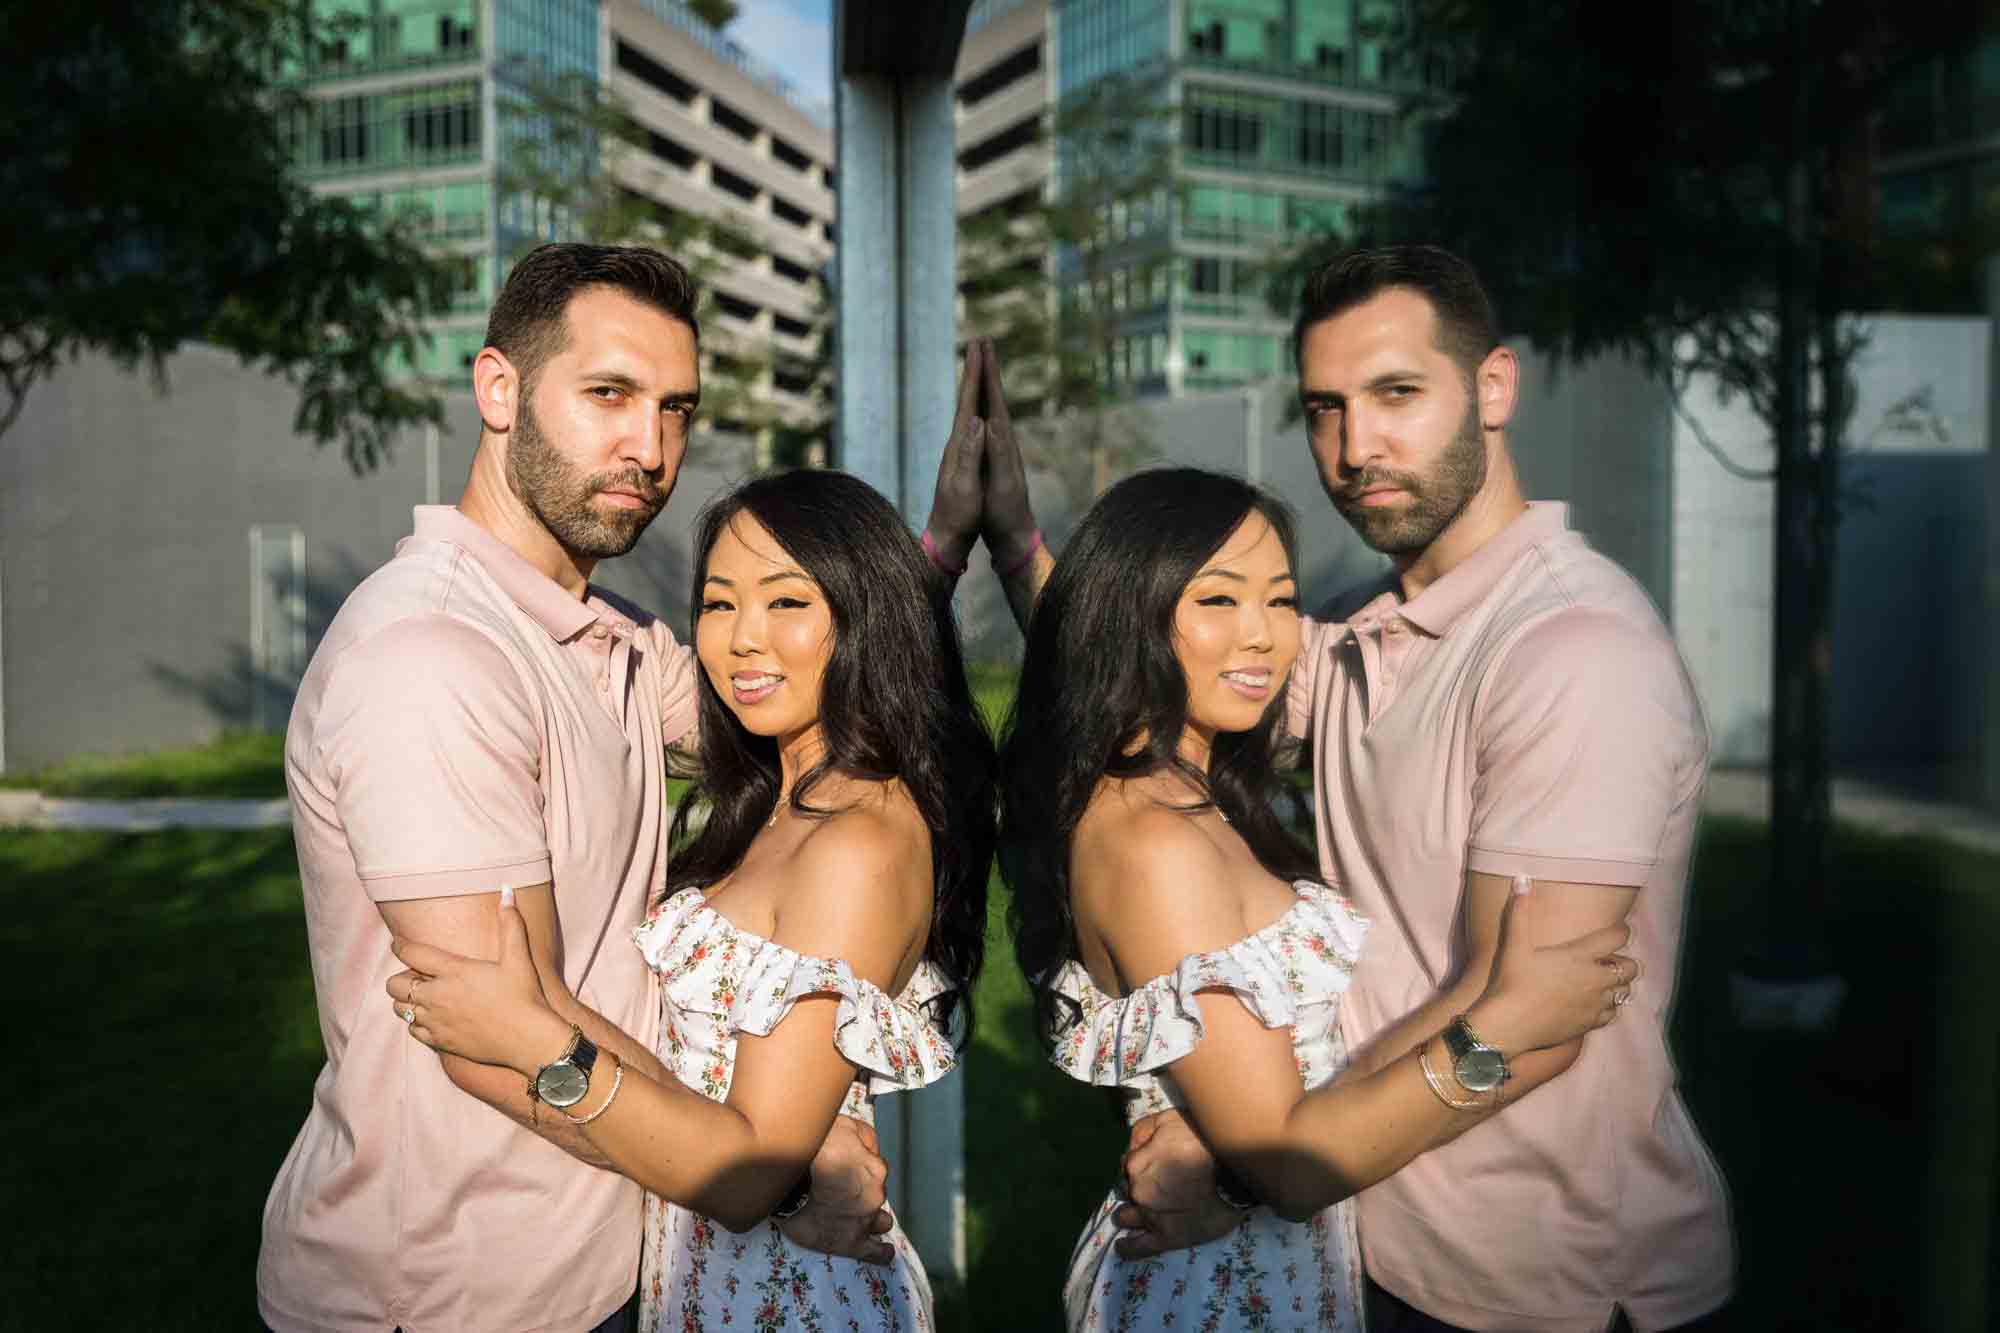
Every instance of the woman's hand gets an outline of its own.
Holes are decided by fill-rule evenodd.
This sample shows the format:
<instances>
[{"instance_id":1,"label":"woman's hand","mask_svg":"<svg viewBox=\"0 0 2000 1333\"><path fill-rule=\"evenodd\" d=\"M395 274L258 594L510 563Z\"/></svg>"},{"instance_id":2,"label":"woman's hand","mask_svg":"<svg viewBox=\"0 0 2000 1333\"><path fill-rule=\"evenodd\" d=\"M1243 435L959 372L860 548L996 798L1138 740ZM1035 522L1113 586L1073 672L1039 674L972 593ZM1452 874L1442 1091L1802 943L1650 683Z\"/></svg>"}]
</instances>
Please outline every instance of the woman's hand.
<instances>
[{"instance_id":1,"label":"woman's hand","mask_svg":"<svg viewBox=\"0 0 2000 1333\"><path fill-rule=\"evenodd\" d=\"M395 938L391 949L409 968L390 977L385 986L397 1013L410 1024L411 1035L428 1046L478 1063L511 1067L529 1078L561 1054L569 1039L569 1026L547 1002L530 950L526 929L510 890L501 890L499 909L499 958L492 962L470 958L411 940Z\"/></svg>"},{"instance_id":2,"label":"woman's hand","mask_svg":"<svg viewBox=\"0 0 2000 1333\"><path fill-rule=\"evenodd\" d=\"M1510 1056L1567 1043L1613 1020L1639 970L1636 960L1616 952L1630 942L1631 928L1622 922L1555 946L1535 947L1524 932L1510 929L1510 920L1528 891L1518 887L1502 909L1497 945L1486 988L1465 1016L1480 1038Z\"/></svg>"}]
</instances>

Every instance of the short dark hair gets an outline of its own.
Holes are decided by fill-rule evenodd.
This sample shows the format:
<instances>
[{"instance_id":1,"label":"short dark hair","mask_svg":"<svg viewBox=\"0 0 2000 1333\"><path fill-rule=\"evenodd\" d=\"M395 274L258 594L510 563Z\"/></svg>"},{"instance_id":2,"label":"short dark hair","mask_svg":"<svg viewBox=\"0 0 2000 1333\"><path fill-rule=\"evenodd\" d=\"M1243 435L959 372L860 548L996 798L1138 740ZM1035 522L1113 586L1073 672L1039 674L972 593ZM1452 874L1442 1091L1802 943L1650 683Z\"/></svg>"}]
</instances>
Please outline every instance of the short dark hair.
<instances>
[{"instance_id":1,"label":"short dark hair","mask_svg":"<svg viewBox=\"0 0 2000 1333\"><path fill-rule=\"evenodd\" d=\"M552 242L534 249L515 264L492 307L484 341L513 362L525 385L531 385L543 364L565 347L567 334L565 315L570 301L581 292L598 287L611 287L688 325L699 339L696 307L700 291L686 267L651 247Z\"/></svg>"},{"instance_id":2,"label":"short dark hair","mask_svg":"<svg viewBox=\"0 0 2000 1333\"><path fill-rule=\"evenodd\" d=\"M1292 337L1295 369L1301 364L1304 337L1312 326L1341 314L1392 288L1406 288L1426 297L1437 319L1437 345L1457 362L1469 380L1500 340L1498 324L1489 296L1470 264L1442 248L1428 245L1401 245L1347 250L1311 272L1304 282Z\"/></svg>"}]
</instances>

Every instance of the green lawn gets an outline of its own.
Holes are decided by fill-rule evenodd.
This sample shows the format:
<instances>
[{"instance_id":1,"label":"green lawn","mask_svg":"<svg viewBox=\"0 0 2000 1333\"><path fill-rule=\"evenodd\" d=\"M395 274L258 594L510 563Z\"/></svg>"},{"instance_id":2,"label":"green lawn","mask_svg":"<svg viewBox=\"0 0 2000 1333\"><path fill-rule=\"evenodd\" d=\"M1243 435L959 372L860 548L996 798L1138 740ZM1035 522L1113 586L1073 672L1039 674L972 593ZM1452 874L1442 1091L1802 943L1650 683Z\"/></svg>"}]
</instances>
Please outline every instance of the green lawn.
<instances>
[{"instance_id":1,"label":"green lawn","mask_svg":"<svg viewBox=\"0 0 2000 1333\"><path fill-rule=\"evenodd\" d=\"M204 746L125 756L78 756L46 769L0 774L0 788L40 790L45 796L124 799L190 796L249 798L284 797L283 736L275 733L245 732L229 734Z\"/></svg>"},{"instance_id":2,"label":"green lawn","mask_svg":"<svg viewBox=\"0 0 2000 1333\"><path fill-rule=\"evenodd\" d=\"M0 833L0 960L18 1057L34 1072L0 1114L10 1148L0 1172L0 1208L17 1219L0 1276L0 1327L221 1329L247 1326L260 1211L270 1180L304 1113L321 1056L288 831L147 834ZM1854 985L1837 1031L1819 1039L1743 1035L1728 1019L1726 974L1754 942L1767 849L1756 825L1711 819L1702 837L1674 1038L1688 1099L1731 1184L1739 1230L1745 1327L1947 1330L1985 1326L1979 1312L2000 1307L1987 1275L2000 1269L1995 1160L2000 1004L1991 961L2000 954L2000 861L1920 839L1840 833L1831 852L1825 923L1835 962ZM1004 893L995 892L978 1039L966 1063L971 1279L961 1316L952 1298L940 1310L943 1328L1055 1328L1060 1277L1077 1232L1113 1177L1124 1134L1103 1098L1048 1068L1029 1030L1029 1002L1003 931Z\"/></svg>"}]
</instances>

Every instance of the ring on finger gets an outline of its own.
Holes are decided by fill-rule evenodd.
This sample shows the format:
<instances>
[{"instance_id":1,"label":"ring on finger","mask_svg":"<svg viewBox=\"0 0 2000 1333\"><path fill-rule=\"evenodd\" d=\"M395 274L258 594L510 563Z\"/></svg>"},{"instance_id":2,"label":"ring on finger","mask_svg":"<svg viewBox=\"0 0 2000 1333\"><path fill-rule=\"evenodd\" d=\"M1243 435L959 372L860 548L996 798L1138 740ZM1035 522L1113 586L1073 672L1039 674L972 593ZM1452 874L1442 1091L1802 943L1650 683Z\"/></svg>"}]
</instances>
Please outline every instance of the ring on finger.
<instances>
[{"instance_id":1,"label":"ring on finger","mask_svg":"<svg viewBox=\"0 0 2000 1333\"><path fill-rule=\"evenodd\" d=\"M407 1024L413 1022L415 1015L415 1010L413 1006L405 1005L398 1008L396 1012L401 1019Z\"/></svg>"}]
</instances>

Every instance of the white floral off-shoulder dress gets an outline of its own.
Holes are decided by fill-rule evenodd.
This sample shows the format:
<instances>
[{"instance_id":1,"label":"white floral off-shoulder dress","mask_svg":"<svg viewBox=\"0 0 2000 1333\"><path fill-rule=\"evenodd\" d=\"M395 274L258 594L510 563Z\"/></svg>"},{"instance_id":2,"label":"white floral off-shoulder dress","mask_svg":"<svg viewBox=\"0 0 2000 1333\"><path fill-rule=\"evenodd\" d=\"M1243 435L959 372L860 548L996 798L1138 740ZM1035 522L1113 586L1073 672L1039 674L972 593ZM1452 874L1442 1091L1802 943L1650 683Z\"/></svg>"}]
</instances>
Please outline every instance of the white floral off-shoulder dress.
<instances>
[{"instance_id":1,"label":"white floral off-shoulder dress","mask_svg":"<svg viewBox=\"0 0 2000 1333\"><path fill-rule=\"evenodd\" d=\"M873 1125L873 1095L924 1086L946 1075L955 1065L951 1045L917 1007L944 990L943 978L925 962L897 998L856 977L846 962L803 955L735 927L707 905L700 889L689 888L668 898L635 933L636 942L661 983L663 1009L659 1056L681 1082L717 1101L727 1098L733 1073L737 1032L768 1035L801 998L837 995L835 1043L844 1056L868 1074L851 1086L841 1112ZM933 1328L931 1288L917 1255L898 1225L887 1236L896 1257L886 1268L794 1247L769 1219L744 1235L732 1234L712 1219L648 1194L640 1278L640 1325L643 1333L796 1330L814 1333L913 1333Z\"/></svg>"},{"instance_id":2,"label":"white floral off-shoulder dress","mask_svg":"<svg viewBox=\"0 0 2000 1333\"><path fill-rule=\"evenodd\" d=\"M1367 925L1343 895L1312 882L1299 882L1296 902L1277 922L1223 949L1187 957L1175 969L1116 1000L1097 989L1080 963L1067 962L1056 985L1081 1007L1081 1018L1064 1032L1054 1063L1080 1081L1124 1089L1127 1121L1183 1104L1166 1066L1193 1050L1204 1034L1196 993L1214 988L1230 991L1267 1027L1289 1027L1302 1082L1310 1090L1335 1078L1348 1058L1337 1024L1339 996L1347 987ZM1361 1267L1351 1199L1332 1205L1304 1223L1289 1223L1262 1205L1248 1211L1234 1232L1206 1244L1145 1260L1122 1260L1112 1246L1120 1231L1111 1218L1123 1197L1114 1189L1096 1213L1074 1250L1063 1292L1069 1327L1073 1332L1172 1330L1176 1333L1355 1331L1362 1329Z\"/></svg>"}]
</instances>

